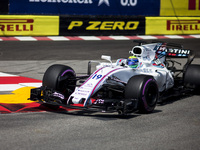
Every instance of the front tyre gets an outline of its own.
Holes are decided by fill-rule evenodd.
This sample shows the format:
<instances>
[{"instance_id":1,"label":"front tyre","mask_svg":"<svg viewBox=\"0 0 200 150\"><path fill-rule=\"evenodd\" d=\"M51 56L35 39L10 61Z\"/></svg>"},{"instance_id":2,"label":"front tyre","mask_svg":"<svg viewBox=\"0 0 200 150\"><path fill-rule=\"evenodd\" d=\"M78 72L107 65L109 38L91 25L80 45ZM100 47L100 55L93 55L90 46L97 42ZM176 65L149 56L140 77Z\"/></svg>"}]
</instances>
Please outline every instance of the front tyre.
<instances>
[{"instance_id":1,"label":"front tyre","mask_svg":"<svg viewBox=\"0 0 200 150\"><path fill-rule=\"evenodd\" d=\"M42 81L43 86L46 86L55 90L61 92L66 96L68 96L75 90L76 82L75 78L76 76L74 71L71 67L63 65L57 64L50 66L46 71L43 77L43 83Z\"/></svg>"},{"instance_id":2,"label":"front tyre","mask_svg":"<svg viewBox=\"0 0 200 150\"><path fill-rule=\"evenodd\" d=\"M138 109L140 113L150 113L155 109L158 99L158 88L157 84L155 80L152 76L144 75L138 75L130 78L125 88L125 99L137 99L138 101L138 105L137 109Z\"/></svg>"}]
</instances>

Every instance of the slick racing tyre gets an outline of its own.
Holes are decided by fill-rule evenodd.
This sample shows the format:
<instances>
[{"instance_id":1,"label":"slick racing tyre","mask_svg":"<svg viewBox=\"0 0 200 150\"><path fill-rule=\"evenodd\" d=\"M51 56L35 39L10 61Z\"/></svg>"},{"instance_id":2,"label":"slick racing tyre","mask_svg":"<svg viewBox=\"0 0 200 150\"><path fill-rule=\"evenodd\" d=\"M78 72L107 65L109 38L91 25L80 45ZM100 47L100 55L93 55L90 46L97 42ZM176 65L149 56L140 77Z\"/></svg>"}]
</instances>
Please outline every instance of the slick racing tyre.
<instances>
[{"instance_id":1,"label":"slick racing tyre","mask_svg":"<svg viewBox=\"0 0 200 150\"><path fill-rule=\"evenodd\" d=\"M198 89L200 88L200 65L193 64L188 66L184 75L184 83L185 87L189 88Z\"/></svg>"},{"instance_id":2,"label":"slick racing tyre","mask_svg":"<svg viewBox=\"0 0 200 150\"><path fill-rule=\"evenodd\" d=\"M158 99L158 95L159 95L158 91L158 87L156 82L152 76L144 75L138 75L130 78L125 88L125 99L137 99L138 101L138 105L137 109L138 109L140 113L150 113L155 109Z\"/></svg>"},{"instance_id":3,"label":"slick racing tyre","mask_svg":"<svg viewBox=\"0 0 200 150\"><path fill-rule=\"evenodd\" d=\"M71 67L63 65L56 64L51 66L46 70L46 71L43 77L43 83L42 81L43 86L46 86L55 90L61 92L66 96L69 96L75 89L76 83L75 76L76 76L74 71Z\"/></svg>"}]
</instances>

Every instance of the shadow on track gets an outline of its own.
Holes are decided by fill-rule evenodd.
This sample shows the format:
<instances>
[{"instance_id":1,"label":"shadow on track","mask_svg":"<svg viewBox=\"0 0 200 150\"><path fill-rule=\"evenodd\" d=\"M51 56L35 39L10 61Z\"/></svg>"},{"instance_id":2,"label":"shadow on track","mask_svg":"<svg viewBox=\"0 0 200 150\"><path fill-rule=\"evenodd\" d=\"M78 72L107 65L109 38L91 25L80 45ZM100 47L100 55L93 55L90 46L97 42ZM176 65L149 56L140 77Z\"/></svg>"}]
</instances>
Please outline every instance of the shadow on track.
<instances>
[{"instance_id":1,"label":"shadow on track","mask_svg":"<svg viewBox=\"0 0 200 150\"><path fill-rule=\"evenodd\" d=\"M175 96L171 97L163 100L156 105L161 106L163 106L174 103L174 102L184 99L191 97L195 95L198 95L193 93L189 93L185 95Z\"/></svg>"},{"instance_id":2,"label":"shadow on track","mask_svg":"<svg viewBox=\"0 0 200 150\"><path fill-rule=\"evenodd\" d=\"M146 115L145 114L142 114L138 112L131 113L126 115L120 115L116 112L110 113L106 113L97 111L81 110L71 110L67 111L67 110L60 111L60 108L56 109L54 111L50 111L50 112L55 113L66 115L74 116L89 117L100 120L107 121L121 119L132 119L138 117L142 115ZM148 116L149 115L162 112L162 111L157 109L152 112L153 113L147 114ZM54 108L56 108L55 106ZM52 110L52 107L51 108Z\"/></svg>"}]
</instances>

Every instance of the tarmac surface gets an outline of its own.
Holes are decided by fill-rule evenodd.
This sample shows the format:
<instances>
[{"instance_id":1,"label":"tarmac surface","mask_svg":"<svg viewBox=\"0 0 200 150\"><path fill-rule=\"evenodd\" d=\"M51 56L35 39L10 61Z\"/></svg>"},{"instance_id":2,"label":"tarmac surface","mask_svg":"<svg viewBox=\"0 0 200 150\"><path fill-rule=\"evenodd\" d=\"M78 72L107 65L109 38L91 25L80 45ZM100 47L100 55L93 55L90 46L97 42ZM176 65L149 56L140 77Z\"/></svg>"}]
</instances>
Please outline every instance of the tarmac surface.
<instances>
[{"instance_id":1,"label":"tarmac surface","mask_svg":"<svg viewBox=\"0 0 200 150\"><path fill-rule=\"evenodd\" d=\"M200 96L196 95L195 96L179 97L173 98L167 101L163 104L157 106L154 113L150 114L131 114L125 118L121 118L115 113L111 114L105 113L92 113L80 111L58 112L40 112L22 113L0 114L0 150L10 149L11 150L40 150L47 149L51 150L60 149L58 150L71 149L81 150L88 149L94 149L98 150L103 149L107 150L114 149L121 149L128 150L132 149L141 150L174 150L178 149L187 150L198 150L200 146ZM41 80L44 73L48 66L59 63L68 65L74 68L75 72L82 74L87 72L87 64L88 60L100 60L100 55L111 55L114 61L118 58L126 58L129 56L128 52L136 44L129 40L123 41L67 41L63 42L47 41L28 42L10 41L0 42L0 51L2 55L0 57L0 72L18 75ZM164 41L183 44L185 49L190 49L195 50L197 57L194 63L200 64L200 50L200 39L183 39L175 40L170 39Z\"/></svg>"}]
</instances>

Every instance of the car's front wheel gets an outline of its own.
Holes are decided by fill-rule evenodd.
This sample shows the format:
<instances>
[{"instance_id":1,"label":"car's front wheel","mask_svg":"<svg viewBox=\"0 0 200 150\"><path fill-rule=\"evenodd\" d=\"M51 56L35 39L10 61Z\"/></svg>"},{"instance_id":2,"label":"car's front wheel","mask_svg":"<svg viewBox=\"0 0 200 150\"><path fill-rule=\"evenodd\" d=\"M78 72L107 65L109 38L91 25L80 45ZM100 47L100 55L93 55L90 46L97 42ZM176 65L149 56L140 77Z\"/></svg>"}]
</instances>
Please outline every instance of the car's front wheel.
<instances>
[{"instance_id":1,"label":"car's front wheel","mask_svg":"<svg viewBox=\"0 0 200 150\"><path fill-rule=\"evenodd\" d=\"M46 86L60 92L61 92L66 95L64 96L69 96L75 89L76 83L75 76L76 76L74 71L71 67L63 65L57 64L50 66L46 71L43 77L43 86Z\"/></svg>"},{"instance_id":2,"label":"car's front wheel","mask_svg":"<svg viewBox=\"0 0 200 150\"><path fill-rule=\"evenodd\" d=\"M157 84L155 80L152 76L144 75L138 75L130 78L125 88L125 98L128 99L137 99L138 101L138 105L137 109L138 109L140 113L150 113L155 109L158 99L159 94L158 92L158 88Z\"/></svg>"}]
</instances>

